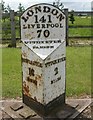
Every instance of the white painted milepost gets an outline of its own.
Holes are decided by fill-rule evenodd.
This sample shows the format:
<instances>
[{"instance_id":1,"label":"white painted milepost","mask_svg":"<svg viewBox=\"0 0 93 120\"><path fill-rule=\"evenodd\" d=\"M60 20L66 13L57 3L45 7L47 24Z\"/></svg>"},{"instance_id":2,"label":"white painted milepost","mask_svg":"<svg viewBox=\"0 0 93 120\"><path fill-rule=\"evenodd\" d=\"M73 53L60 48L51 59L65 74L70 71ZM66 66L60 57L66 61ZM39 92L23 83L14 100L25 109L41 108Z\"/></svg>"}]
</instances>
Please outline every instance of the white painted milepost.
<instances>
[{"instance_id":1,"label":"white painted milepost","mask_svg":"<svg viewBox=\"0 0 93 120\"><path fill-rule=\"evenodd\" d=\"M52 5L48 4L37 4L35 5L30 7L22 14L21 19L21 39L23 43L22 48L22 59L23 83L23 102L34 110L43 115L46 115L57 106L61 106L60 105L65 103L65 62L66 58L65 49L66 40L65 42L66 34L66 27L65 22L66 24L66 18L63 12L59 9Z\"/></svg>"}]
</instances>

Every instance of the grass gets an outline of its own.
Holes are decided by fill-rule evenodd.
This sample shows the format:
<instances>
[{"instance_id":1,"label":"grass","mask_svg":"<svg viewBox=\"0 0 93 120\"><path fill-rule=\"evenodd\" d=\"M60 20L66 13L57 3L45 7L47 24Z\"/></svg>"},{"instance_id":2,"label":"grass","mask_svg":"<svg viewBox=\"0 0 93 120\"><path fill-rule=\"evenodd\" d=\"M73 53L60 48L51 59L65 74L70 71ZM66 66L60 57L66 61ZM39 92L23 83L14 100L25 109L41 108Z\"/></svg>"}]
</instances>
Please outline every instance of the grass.
<instances>
[{"instance_id":1,"label":"grass","mask_svg":"<svg viewBox=\"0 0 93 120\"><path fill-rule=\"evenodd\" d=\"M66 81L67 85L67 89L66 93L67 91L67 96L76 96L74 95L78 96L83 95L87 94L86 95L90 94L91 90L91 47L68 47L67 50L67 63L66 61L67 67L66 71L67 77L66 75L67 83Z\"/></svg>"},{"instance_id":2,"label":"grass","mask_svg":"<svg viewBox=\"0 0 93 120\"><path fill-rule=\"evenodd\" d=\"M75 20L74 24L70 24L72 23L69 21L69 25L73 26L80 25L84 26L84 25L88 26L86 25L91 25L91 17L83 17L75 16L75 18L74 16Z\"/></svg>"},{"instance_id":3,"label":"grass","mask_svg":"<svg viewBox=\"0 0 93 120\"><path fill-rule=\"evenodd\" d=\"M22 89L21 85L22 81L21 74L21 53L20 49L16 49L10 48L12 49L8 48L4 48L2 51L2 62L3 60L2 65L2 80L3 78L2 82L3 94L2 93L3 97L14 97L21 96L21 89Z\"/></svg>"},{"instance_id":4,"label":"grass","mask_svg":"<svg viewBox=\"0 0 93 120\"><path fill-rule=\"evenodd\" d=\"M91 90L91 47L67 47L67 52L66 59L67 57L66 64L66 95L69 96L78 96L86 94L89 95ZM16 48L3 48L2 53L3 51L3 57L2 55L3 60L2 69L3 81L2 79L3 89L3 97L7 97L11 98L12 97L16 98L17 96L21 97L22 89L22 85L21 68L21 50Z\"/></svg>"},{"instance_id":5,"label":"grass","mask_svg":"<svg viewBox=\"0 0 93 120\"><path fill-rule=\"evenodd\" d=\"M2 95L2 49L0 47L0 99Z\"/></svg>"},{"instance_id":6,"label":"grass","mask_svg":"<svg viewBox=\"0 0 93 120\"><path fill-rule=\"evenodd\" d=\"M90 28L72 28L70 29L69 30L69 36L91 36L91 33L92 29Z\"/></svg>"},{"instance_id":7,"label":"grass","mask_svg":"<svg viewBox=\"0 0 93 120\"><path fill-rule=\"evenodd\" d=\"M69 28L69 34L70 38L72 36L91 36L92 34L91 33L92 29L90 28ZM87 26L91 25L91 17L83 17L75 16L75 20L74 24L71 24L70 20L69 23L70 26L75 26L79 25L84 26L86 25Z\"/></svg>"}]
</instances>

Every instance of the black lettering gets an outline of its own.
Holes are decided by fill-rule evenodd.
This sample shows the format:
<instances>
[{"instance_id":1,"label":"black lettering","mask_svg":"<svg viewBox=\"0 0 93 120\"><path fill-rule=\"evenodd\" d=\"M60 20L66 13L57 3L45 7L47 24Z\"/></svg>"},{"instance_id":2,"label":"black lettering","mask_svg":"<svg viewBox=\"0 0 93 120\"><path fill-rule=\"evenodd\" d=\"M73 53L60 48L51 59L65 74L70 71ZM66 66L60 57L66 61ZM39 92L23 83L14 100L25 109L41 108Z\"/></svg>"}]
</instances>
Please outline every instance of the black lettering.
<instances>
[{"instance_id":1,"label":"black lettering","mask_svg":"<svg viewBox=\"0 0 93 120\"><path fill-rule=\"evenodd\" d=\"M41 41L41 43L44 43L44 41Z\"/></svg>"},{"instance_id":2,"label":"black lettering","mask_svg":"<svg viewBox=\"0 0 93 120\"><path fill-rule=\"evenodd\" d=\"M54 75L57 75L58 73L58 67L57 67L54 69L55 73Z\"/></svg>"},{"instance_id":3,"label":"black lettering","mask_svg":"<svg viewBox=\"0 0 93 120\"><path fill-rule=\"evenodd\" d=\"M51 19L51 15L48 15L48 23L52 23Z\"/></svg>"},{"instance_id":4,"label":"black lettering","mask_svg":"<svg viewBox=\"0 0 93 120\"><path fill-rule=\"evenodd\" d=\"M44 41L47 43L49 43L49 41Z\"/></svg>"},{"instance_id":5,"label":"black lettering","mask_svg":"<svg viewBox=\"0 0 93 120\"><path fill-rule=\"evenodd\" d=\"M49 43L52 43L54 41L49 41Z\"/></svg>"},{"instance_id":6,"label":"black lettering","mask_svg":"<svg viewBox=\"0 0 93 120\"><path fill-rule=\"evenodd\" d=\"M39 21L41 21L43 23L47 22L46 21L45 16L42 16Z\"/></svg>"},{"instance_id":7,"label":"black lettering","mask_svg":"<svg viewBox=\"0 0 93 120\"><path fill-rule=\"evenodd\" d=\"M51 81L51 84L53 84L53 81Z\"/></svg>"},{"instance_id":8,"label":"black lettering","mask_svg":"<svg viewBox=\"0 0 93 120\"><path fill-rule=\"evenodd\" d=\"M56 79L52 80L51 79L51 84L58 82L60 79L61 81L61 76Z\"/></svg>"},{"instance_id":9,"label":"black lettering","mask_svg":"<svg viewBox=\"0 0 93 120\"><path fill-rule=\"evenodd\" d=\"M28 81L36 85L37 87L37 81L28 77L27 76L27 81Z\"/></svg>"},{"instance_id":10,"label":"black lettering","mask_svg":"<svg viewBox=\"0 0 93 120\"><path fill-rule=\"evenodd\" d=\"M57 41L54 41L54 43L57 43Z\"/></svg>"},{"instance_id":11,"label":"black lettering","mask_svg":"<svg viewBox=\"0 0 93 120\"><path fill-rule=\"evenodd\" d=\"M44 23L43 25L42 23L42 28L46 28Z\"/></svg>"},{"instance_id":12,"label":"black lettering","mask_svg":"<svg viewBox=\"0 0 93 120\"><path fill-rule=\"evenodd\" d=\"M53 64L56 64L58 62L55 60L54 59Z\"/></svg>"},{"instance_id":13,"label":"black lettering","mask_svg":"<svg viewBox=\"0 0 93 120\"><path fill-rule=\"evenodd\" d=\"M55 9L53 9L52 12L53 15L57 15L58 13L59 12Z\"/></svg>"},{"instance_id":14,"label":"black lettering","mask_svg":"<svg viewBox=\"0 0 93 120\"><path fill-rule=\"evenodd\" d=\"M58 63L66 60L66 57L64 57L53 61L51 61L45 64L47 66L51 65L51 62L52 64L53 62L52 66L53 64L57 64ZM55 46L50 46L50 48L53 48Z\"/></svg>"},{"instance_id":15,"label":"black lettering","mask_svg":"<svg viewBox=\"0 0 93 120\"><path fill-rule=\"evenodd\" d=\"M30 76L34 76L35 75L34 72L35 72L33 68L29 68L29 74Z\"/></svg>"},{"instance_id":16,"label":"black lettering","mask_svg":"<svg viewBox=\"0 0 93 120\"><path fill-rule=\"evenodd\" d=\"M39 47L37 46L33 46L33 49L39 49Z\"/></svg>"},{"instance_id":17,"label":"black lettering","mask_svg":"<svg viewBox=\"0 0 93 120\"><path fill-rule=\"evenodd\" d=\"M64 25L60 24L60 28L63 28L63 26Z\"/></svg>"},{"instance_id":18,"label":"black lettering","mask_svg":"<svg viewBox=\"0 0 93 120\"><path fill-rule=\"evenodd\" d=\"M58 40L58 43L61 43L61 40Z\"/></svg>"},{"instance_id":19,"label":"black lettering","mask_svg":"<svg viewBox=\"0 0 93 120\"><path fill-rule=\"evenodd\" d=\"M58 62L62 62L62 60L63 58L59 59L58 58Z\"/></svg>"},{"instance_id":20,"label":"black lettering","mask_svg":"<svg viewBox=\"0 0 93 120\"><path fill-rule=\"evenodd\" d=\"M35 19L35 23L38 23L38 16L36 15L34 15Z\"/></svg>"},{"instance_id":21,"label":"black lettering","mask_svg":"<svg viewBox=\"0 0 93 120\"><path fill-rule=\"evenodd\" d=\"M50 48L54 48L54 46L50 46Z\"/></svg>"},{"instance_id":22,"label":"black lettering","mask_svg":"<svg viewBox=\"0 0 93 120\"><path fill-rule=\"evenodd\" d=\"M25 44L28 44L28 41L25 41Z\"/></svg>"},{"instance_id":23,"label":"black lettering","mask_svg":"<svg viewBox=\"0 0 93 120\"><path fill-rule=\"evenodd\" d=\"M31 27L34 28L35 26L35 24L31 24Z\"/></svg>"},{"instance_id":24,"label":"black lettering","mask_svg":"<svg viewBox=\"0 0 93 120\"><path fill-rule=\"evenodd\" d=\"M35 41L32 41L33 44L35 44Z\"/></svg>"},{"instance_id":25,"label":"black lettering","mask_svg":"<svg viewBox=\"0 0 93 120\"><path fill-rule=\"evenodd\" d=\"M31 16L35 13L31 10L29 10L27 13L28 16Z\"/></svg>"},{"instance_id":26,"label":"black lettering","mask_svg":"<svg viewBox=\"0 0 93 120\"><path fill-rule=\"evenodd\" d=\"M46 48L49 48L49 46L46 46Z\"/></svg>"},{"instance_id":27,"label":"black lettering","mask_svg":"<svg viewBox=\"0 0 93 120\"><path fill-rule=\"evenodd\" d=\"M41 6L37 6L39 7L35 7L35 13L41 12Z\"/></svg>"},{"instance_id":28,"label":"black lettering","mask_svg":"<svg viewBox=\"0 0 93 120\"><path fill-rule=\"evenodd\" d=\"M49 28L50 24L46 24L47 28Z\"/></svg>"},{"instance_id":29,"label":"black lettering","mask_svg":"<svg viewBox=\"0 0 93 120\"><path fill-rule=\"evenodd\" d=\"M56 17L60 20L58 21L62 21L63 18L64 20L64 16L61 14L60 14Z\"/></svg>"},{"instance_id":30,"label":"black lettering","mask_svg":"<svg viewBox=\"0 0 93 120\"><path fill-rule=\"evenodd\" d=\"M37 30L38 36L38 38L40 38L42 30Z\"/></svg>"},{"instance_id":31,"label":"black lettering","mask_svg":"<svg viewBox=\"0 0 93 120\"><path fill-rule=\"evenodd\" d=\"M51 27L54 28L54 24L51 24Z\"/></svg>"},{"instance_id":32,"label":"black lettering","mask_svg":"<svg viewBox=\"0 0 93 120\"><path fill-rule=\"evenodd\" d=\"M37 28L40 28L40 24L37 24Z\"/></svg>"},{"instance_id":33,"label":"black lettering","mask_svg":"<svg viewBox=\"0 0 93 120\"><path fill-rule=\"evenodd\" d=\"M30 24L28 24L28 29L30 29Z\"/></svg>"},{"instance_id":34,"label":"black lettering","mask_svg":"<svg viewBox=\"0 0 93 120\"><path fill-rule=\"evenodd\" d=\"M40 46L40 48L45 48L42 46Z\"/></svg>"},{"instance_id":35,"label":"black lettering","mask_svg":"<svg viewBox=\"0 0 93 120\"><path fill-rule=\"evenodd\" d=\"M57 24L56 22L55 27L58 28L59 26L58 22Z\"/></svg>"},{"instance_id":36,"label":"black lettering","mask_svg":"<svg viewBox=\"0 0 93 120\"><path fill-rule=\"evenodd\" d=\"M22 18L24 21L24 22L28 22L26 21L30 18L28 16L24 17L23 15Z\"/></svg>"},{"instance_id":37,"label":"black lettering","mask_svg":"<svg viewBox=\"0 0 93 120\"><path fill-rule=\"evenodd\" d=\"M44 36L47 37L49 37L50 33L49 30L45 30L44 32Z\"/></svg>"},{"instance_id":38,"label":"black lettering","mask_svg":"<svg viewBox=\"0 0 93 120\"><path fill-rule=\"evenodd\" d=\"M43 12L47 13L50 12L50 8L48 6L44 6L43 11Z\"/></svg>"},{"instance_id":39,"label":"black lettering","mask_svg":"<svg viewBox=\"0 0 93 120\"><path fill-rule=\"evenodd\" d=\"M27 26L23 25L23 29L27 29Z\"/></svg>"}]
</instances>

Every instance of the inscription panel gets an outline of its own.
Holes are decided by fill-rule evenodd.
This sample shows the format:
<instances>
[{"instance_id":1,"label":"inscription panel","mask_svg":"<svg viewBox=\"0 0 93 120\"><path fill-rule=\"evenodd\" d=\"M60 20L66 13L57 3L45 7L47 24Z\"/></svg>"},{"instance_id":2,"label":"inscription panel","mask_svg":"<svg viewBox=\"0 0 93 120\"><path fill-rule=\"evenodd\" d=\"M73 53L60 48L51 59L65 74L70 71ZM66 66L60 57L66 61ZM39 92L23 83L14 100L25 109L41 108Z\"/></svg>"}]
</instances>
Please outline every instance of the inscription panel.
<instances>
[{"instance_id":1,"label":"inscription panel","mask_svg":"<svg viewBox=\"0 0 93 120\"><path fill-rule=\"evenodd\" d=\"M38 4L30 7L22 14L21 19L21 38L24 43L25 44L39 56L43 59L44 59L51 53L64 41L65 41L65 17L64 13L57 8L52 5L48 4Z\"/></svg>"},{"instance_id":2,"label":"inscription panel","mask_svg":"<svg viewBox=\"0 0 93 120\"><path fill-rule=\"evenodd\" d=\"M49 39L59 39L57 38L64 40L65 38L65 15L57 8L51 5L45 4L39 4L35 5L29 8L25 11L21 17L21 36L22 40L30 39L28 40L37 39L41 39L39 40L44 39L42 40Z\"/></svg>"}]
</instances>

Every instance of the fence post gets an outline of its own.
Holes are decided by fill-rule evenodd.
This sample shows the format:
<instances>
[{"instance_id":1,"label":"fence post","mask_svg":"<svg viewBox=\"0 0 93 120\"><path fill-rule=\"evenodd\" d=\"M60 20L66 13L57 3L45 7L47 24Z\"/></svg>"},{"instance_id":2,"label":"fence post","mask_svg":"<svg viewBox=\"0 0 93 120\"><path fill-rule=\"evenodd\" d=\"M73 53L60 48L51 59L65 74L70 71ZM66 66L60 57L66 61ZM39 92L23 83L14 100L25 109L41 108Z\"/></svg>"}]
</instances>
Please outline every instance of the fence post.
<instances>
[{"instance_id":1,"label":"fence post","mask_svg":"<svg viewBox=\"0 0 93 120\"><path fill-rule=\"evenodd\" d=\"M11 37L12 47L16 47L16 38L15 25L15 19L14 10L12 10L10 11L10 15L11 27Z\"/></svg>"},{"instance_id":2,"label":"fence post","mask_svg":"<svg viewBox=\"0 0 93 120\"><path fill-rule=\"evenodd\" d=\"M66 46L70 45L69 44L68 35L68 28L69 30L68 23L68 9L66 8L65 7L64 12L66 16Z\"/></svg>"}]
</instances>

